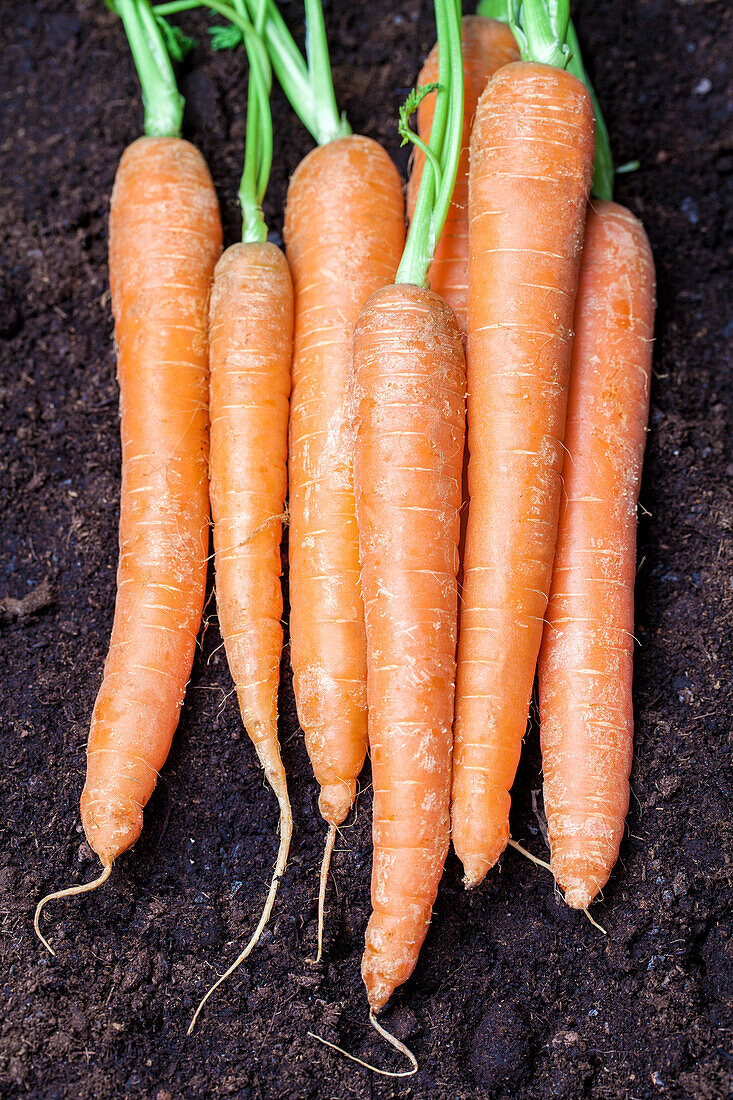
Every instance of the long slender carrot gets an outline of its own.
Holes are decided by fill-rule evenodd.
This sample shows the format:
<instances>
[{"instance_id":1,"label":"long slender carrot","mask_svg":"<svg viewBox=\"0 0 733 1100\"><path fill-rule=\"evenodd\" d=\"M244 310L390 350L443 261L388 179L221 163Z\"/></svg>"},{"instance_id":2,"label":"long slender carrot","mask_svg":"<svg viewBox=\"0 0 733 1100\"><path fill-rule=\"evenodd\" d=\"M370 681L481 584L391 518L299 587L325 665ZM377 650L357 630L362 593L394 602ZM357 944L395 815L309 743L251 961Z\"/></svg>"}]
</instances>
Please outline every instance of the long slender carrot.
<instances>
[{"instance_id":1,"label":"long slender carrot","mask_svg":"<svg viewBox=\"0 0 733 1100\"><path fill-rule=\"evenodd\" d=\"M470 133L478 101L489 79L502 66L519 59L519 51L510 29L505 23L479 16L464 16L461 29L464 77L464 111L461 154L451 204L429 273L430 287L452 307L465 338L467 330L468 300L468 182ZM425 156L420 148L416 146L406 194L408 217L412 218L422 175ZM417 112L418 136L425 142L429 142L436 101L436 92L430 92L420 103ZM425 61L418 78L418 86L427 86L438 82L438 48L436 43Z\"/></svg>"},{"instance_id":2,"label":"long slender carrot","mask_svg":"<svg viewBox=\"0 0 733 1100\"><path fill-rule=\"evenodd\" d=\"M457 624L457 569L465 406L465 365L460 330L451 308L426 286L427 273L453 192L461 141L463 82L458 8L454 0L437 0L436 9L440 54L440 95L431 132L429 170L424 173L408 241L395 284L374 293L363 308L354 337L354 474L367 639L369 734L374 788L372 906L361 970L372 1012L382 1008L395 988L411 974L427 931L448 847L451 752Z\"/></svg>"},{"instance_id":3,"label":"long slender carrot","mask_svg":"<svg viewBox=\"0 0 733 1100\"><path fill-rule=\"evenodd\" d=\"M471 140L469 199L470 233L468 367L469 512L458 654L452 818L452 836L469 887L478 884L502 852L509 837L510 792L521 750L550 584L560 501L562 450L574 307L586 204L591 184L594 151L592 103L581 81L553 65L522 61L504 67L491 79L478 105ZM546 40L518 33L523 56L533 56L535 50L557 64L564 64L563 33L551 24ZM526 0L521 11L543 6Z\"/></svg>"},{"instance_id":4,"label":"long slender carrot","mask_svg":"<svg viewBox=\"0 0 733 1100\"><path fill-rule=\"evenodd\" d=\"M649 402L655 291L654 265L646 234L635 216L615 203L593 200L588 212L577 300L563 472L563 500L549 606L539 663L540 720L545 802L551 846L551 866L570 906L585 908L606 883L618 855L628 804L633 742L632 684L636 519Z\"/></svg>"},{"instance_id":5,"label":"long slender carrot","mask_svg":"<svg viewBox=\"0 0 733 1100\"><path fill-rule=\"evenodd\" d=\"M329 826L322 870L319 909L318 958L321 953L325 882L336 829L350 810L367 750L366 646L355 513L347 397L354 326L368 295L394 280L404 241L404 206L399 176L387 153L374 140L353 134L336 109L320 0L306 0L308 59L307 68L274 5L268 2L266 32L273 67L295 110L318 144L293 173L287 196L284 235L295 291L295 344L292 379L289 456L289 580L291 657L296 708L315 775L321 789L318 807Z\"/></svg>"},{"instance_id":6,"label":"long slender carrot","mask_svg":"<svg viewBox=\"0 0 733 1100\"><path fill-rule=\"evenodd\" d=\"M114 626L102 684L94 707L87 751L87 777L80 805L87 840L103 864L102 882L114 860L137 840L142 828L144 806L150 798L176 728L192 664L204 600L209 527L208 478L207 308L214 266L221 249L221 228L217 201L207 168L196 148L178 137L183 107L159 31L146 0L117 0L143 86L146 134L125 150L116 176L111 205L109 259L121 408L122 470L119 561Z\"/></svg>"},{"instance_id":7,"label":"long slender carrot","mask_svg":"<svg viewBox=\"0 0 733 1100\"><path fill-rule=\"evenodd\" d=\"M243 216L242 242L228 248L216 266L210 309L211 501L214 535L217 599L221 631L244 723L280 806L280 843L276 865L259 923L238 958L204 995L189 1026L189 1034L207 998L251 954L271 914L280 878L286 866L292 833L292 814L277 733L277 698L283 637L280 542L287 487L287 426L293 339L293 292L289 269L282 251L268 241L261 205L269 179L272 156L272 122L269 104L271 70L260 31L251 24L242 0L235 0L237 24L244 36L249 68L245 162L239 193Z\"/></svg>"},{"instance_id":8,"label":"long slender carrot","mask_svg":"<svg viewBox=\"0 0 733 1100\"><path fill-rule=\"evenodd\" d=\"M367 747L366 647L349 442L348 384L355 322L369 294L393 281L404 240L403 203L398 173L384 150L369 138L350 135L317 148L299 165L289 185L284 235L296 292L296 320L290 431L290 621L293 682L299 718L320 790L319 808L330 826L342 823L352 803Z\"/></svg>"}]
</instances>

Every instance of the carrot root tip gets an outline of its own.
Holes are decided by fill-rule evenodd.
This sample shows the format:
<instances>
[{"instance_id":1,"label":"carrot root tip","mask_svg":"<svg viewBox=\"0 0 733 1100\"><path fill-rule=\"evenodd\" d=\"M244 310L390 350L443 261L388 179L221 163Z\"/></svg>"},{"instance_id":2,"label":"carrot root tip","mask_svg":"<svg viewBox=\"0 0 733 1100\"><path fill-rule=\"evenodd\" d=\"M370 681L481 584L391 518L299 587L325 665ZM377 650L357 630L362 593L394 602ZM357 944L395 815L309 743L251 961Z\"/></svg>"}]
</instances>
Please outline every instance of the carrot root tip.
<instances>
[{"instance_id":1,"label":"carrot root tip","mask_svg":"<svg viewBox=\"0 0 733 1100\"><path fill-rule=\"evenodd\" d=\"M328 875L337 832L337 826L331 823L327 835L320 873L319 888L318 915L317 946L317 951L315 959L310 960L314 965L320 963L322 957L325 902Z\"/></svg>"},{"instance_id":2,"label":"carrot root tip","mask_svg":"<svg viewBox=\"0 0 733 1100\"><path fill-rule=\"evenodd\" d=\"M198 1018L205 1004L212 995L248 957L256 946L269 920L274 904L280 880L286 868L293 827L292 812L287 792L275 791L280 807L280 842L277 859L266 900L257 926L246 946L237 958L207 991L199 1003L185 1035L190 1036L194 1029Z\"/></svg>"},{"instance_id":3,"label":"carrot root tip","mask_svg":"<svg viewBox=\"0 0 733 1100\"><path fill-rule=\"evenodd\" d=\"M103 885L111 875L112 864L103 864L103 869L98 878L89 883L74 886L50 893L42 898L37 905L34 916L34 929L37 936L46 949L55 957L56 953L40 930L40 914L48 902L89 892Z\"/></svg>"},{"instance_id":4,"label":"carrot root tip","mask_svg":"<svg viewBox=\"0 0 733 1100\"><path fill-rule=\"evenodd\" d=\"M412 1051L403 1043L377 1022L373 1009L370 1009L369 1018L371 1024L381 1037L385 1039L393 1048L408 1059L411 1064L411 1069L399 1071L392 1071L383 1069L365 1061L354 1055L337 1045L310 1031L307 1032L308 1036L337 1052L359 1065L379 1075L391 1078L403 1078L413 1076L418 1070L418 1063Z\"/></svg>"}]
</instances>

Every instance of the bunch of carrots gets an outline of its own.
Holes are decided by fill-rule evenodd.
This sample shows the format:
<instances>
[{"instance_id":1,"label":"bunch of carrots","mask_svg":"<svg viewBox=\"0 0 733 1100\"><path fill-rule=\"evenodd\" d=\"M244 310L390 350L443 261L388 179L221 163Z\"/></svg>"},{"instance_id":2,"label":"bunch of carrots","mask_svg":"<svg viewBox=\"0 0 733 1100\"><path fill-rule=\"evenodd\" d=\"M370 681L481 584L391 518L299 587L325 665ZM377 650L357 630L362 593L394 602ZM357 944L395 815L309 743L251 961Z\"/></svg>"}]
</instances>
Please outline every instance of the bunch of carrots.
<instances>
[{"instance_id":1,"label":"bunch of carrots","mask_svg":"<svg viewBox=\"0 0 733 1100\"><path fill-rule=\"evenodd\" d=\"M451 838L470 888L479 884L510 841L509 806L536 671L551 867L569 905L585 910L605 885L617 857L628 807L633 728L631 693L636 516L648 410L655 295L653 258L642 225L612 200L613 168L607 130L584 68L566 0L481 0L478 15L461 18L457 0L435 0L437 41L400 116L399 133L414 146L405 212L401 178L386 152L369 138L353 134L335 102L321 0L304 0L308 32L304 58L272 0L115 0L142 85L145 133L124 152L113 189L110 222L110 273L121 401L122 480L117 598L109 653L91 724L81 814L87 839L103 866L97 880L50 894L37 905L35 928L47 901L100 887L118 856L134 844L178 721L203 610L212 523L219 621L242 718L280 807L280 851L263 911L249 943L198 1006L252 951L271 914L292 837L292 817L277 731L277 692L283 636L280 543L284 521L290 524L290 624L294 693L327 827L319 895L318 953L321 957L328 866L337 831L350 811L368 750L374 790L372 904L362 968L373 1025L418 1068L413 1055L374 1018L417 965ZM242 241L224 251L216 193L202 156L180 136L183 107L172 67L189 43L168 18L202 5L226 21L215 29L215 46L245 48L249 65L246 143L241 187ZM272 161L271 71L317 144L292 175L285 208L285 254L269 240L261 208Z\"/></svg>"}]
</instances>

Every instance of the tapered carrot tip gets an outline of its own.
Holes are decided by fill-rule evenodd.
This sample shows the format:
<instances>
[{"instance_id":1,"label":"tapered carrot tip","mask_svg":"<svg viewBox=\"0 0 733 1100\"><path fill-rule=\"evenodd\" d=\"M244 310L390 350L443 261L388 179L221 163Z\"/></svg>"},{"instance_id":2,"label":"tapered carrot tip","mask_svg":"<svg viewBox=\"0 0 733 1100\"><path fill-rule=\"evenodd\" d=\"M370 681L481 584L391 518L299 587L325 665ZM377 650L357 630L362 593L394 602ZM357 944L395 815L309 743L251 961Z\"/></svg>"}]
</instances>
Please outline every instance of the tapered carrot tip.
<instances>
[{"instance_id":1,"label":"tapered carrot tip","mask_svg":"<svg viewBox=\"0 0 733 1100\"><path fill-rule=\"evenodd\" d=\"M498 860L506 848L510 836L508 818L510 800L507 792L500 792L501 812L496 812L493 805L497 797L485 801L481 807L483 812L476 818L460 810L460 800L454 800L452 816L452 839L455 850L463 865L465 887L470 888L478 886Z\"/></svg>"},{"instance_id":2,"label":"tapered carrot tip","mask_svg":"<svg viewBox=\"0 0 733 1100\"><path fill-rule=\"evenodd\" d=\"M587 884L579 882L568 886L565 890L565 900L569 907L579 909L587 909L594 895L592 890L588 888Z\"/></svg>"},{"instance_id":3,"label":"tapered carrot tip","mask_svg":"<svg viewBox=\"0 0 733 1100\"><path fill-rule=\"evenodd\" d=\"M110 864L122 853L130 848L137 840L141 834L143 825L143 813L141 808L135 804L115 802L110 803L92 798L85 790L82 796L81 808L83 825L88 843L104 865Z\"/></svg>"},{"instance_id":4,"label":"tapered carrot tip","mask_svg":"<svg viewBox=\"0 0 733 1100\"><path fill-rule=\"evenodd\" d=\"M346 780L331 784L323 784L319 798L319 809L325 821L334 825L340 825L345 819L355 798L356 790L356 782L352 780Z\"/></svg>"}]
</instances>

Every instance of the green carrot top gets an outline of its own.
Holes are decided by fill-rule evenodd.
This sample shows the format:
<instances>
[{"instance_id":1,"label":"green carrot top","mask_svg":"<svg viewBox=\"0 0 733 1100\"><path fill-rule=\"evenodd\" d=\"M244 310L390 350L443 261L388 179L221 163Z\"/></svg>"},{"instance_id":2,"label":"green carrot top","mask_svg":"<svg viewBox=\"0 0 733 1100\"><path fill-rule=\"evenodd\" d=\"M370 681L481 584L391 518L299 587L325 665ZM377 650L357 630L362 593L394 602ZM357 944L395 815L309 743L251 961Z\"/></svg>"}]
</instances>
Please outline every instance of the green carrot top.
<instances>
[{"instance_id":1,"label":"green carrot top","mask_svg":"<svg viewBox=\"0 0 733 1100\"><path fill-rule=\"evenodd\" d=\"M190 43L156 16L147 0L107 0L108 5L122 20L141 85L144 110L144 133L150 136L179 137L181 133L184 101L178 90L171 62L171 53L179 60Z\"/></svg>"},{"instance_id":2,"label":"green carrot top","mask_svg":"<svg viewBox=\"0 0 733 1100\"><path fill-rule=\"evenodd\" d=\"M427 274L449 209L455 183L461 148L464 86L459 2L455 0L435 0L439 63L438 84L413 90L400 112L399 131L404 143L411 142L425 153L425 163L415 208L404 252L396 276L396 282L427 287ZM437 97L429 144L425 145L409 127L409 117L416 109L423 96L437 87Z\"/></svg>"},{"instance_id":3,"label":"green carrot top","mask_svg":"<svg viewBox=\"0 0 733 1100\"><path fill-rule=\"evenodd\" d=\"M292 37L273 0L263 0L266 11L263 34L274 71L293 109L318 144L322 145L351 133L351 129L344 115L339 113L334 92L327 40L321 0L304 0L306 19L306 61ZM262 0L245 0L252 18Z\"/></svg>"}]
</instances>

